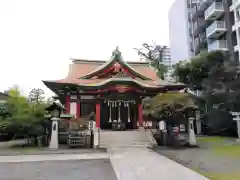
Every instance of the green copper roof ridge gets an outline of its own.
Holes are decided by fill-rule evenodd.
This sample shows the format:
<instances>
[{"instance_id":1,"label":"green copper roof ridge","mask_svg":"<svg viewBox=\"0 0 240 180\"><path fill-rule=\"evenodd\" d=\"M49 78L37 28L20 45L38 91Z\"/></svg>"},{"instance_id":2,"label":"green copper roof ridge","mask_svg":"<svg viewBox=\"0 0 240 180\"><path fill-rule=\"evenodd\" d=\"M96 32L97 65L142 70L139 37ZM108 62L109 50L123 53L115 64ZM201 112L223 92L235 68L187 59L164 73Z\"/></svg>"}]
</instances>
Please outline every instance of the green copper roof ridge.
<instances>
[{"instance_id":1,"label":"green copper roof ridge","mask_svg":"<svg viewBox=\"0 0 240 180\"><path fill-rule=\"evenodd\" d=\"M116 61L116 62L120 62L128 67L131 71L135 72L138 76L143 78L144 79L148 80L152 80L152 79L146 76L142 75L139 73L134 69L125 61L124 61L120 51L119 50L117 46L116 50L113 51L110 60L100 66L94 70L79 78L80 79L85 79L92 75L93 74L99 71L105 67L109 66L112 63Z\"/></svg>"}]
</instances>

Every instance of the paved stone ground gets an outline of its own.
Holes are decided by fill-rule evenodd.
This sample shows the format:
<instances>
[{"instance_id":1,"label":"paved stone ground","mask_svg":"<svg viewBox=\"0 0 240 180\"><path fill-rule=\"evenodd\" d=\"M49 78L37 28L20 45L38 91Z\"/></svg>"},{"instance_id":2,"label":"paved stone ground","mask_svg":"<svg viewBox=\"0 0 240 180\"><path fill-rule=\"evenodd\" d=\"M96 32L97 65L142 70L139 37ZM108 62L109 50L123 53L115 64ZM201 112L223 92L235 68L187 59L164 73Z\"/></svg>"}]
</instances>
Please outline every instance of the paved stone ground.
<instances>
[{"instance_id":1,"label":"paved stone ground","mask_svg":"<svg viewBox=\"0 0 240 180\"><path fill-rule=\"evenodd\" d=\"M118 180L144 180L148 179L153 180L157 180L161 179L165 180L184 180L188 179L201 180L208 180L197 173L174 162L161 155L158 154L147 148L112 148L108 149L108 153L66 154L56 154L34 155L6 156L0 156L0 180L53 180L55 179L60 180L64 179L71 180L79 179L77 180L117 180L113 175L115 170ZM110 161L105 159L110 159L114 170L110 170Z\"/></svg>"},{"instance_id":2,"label":"paved stone ground","mask_svg":"<svg viewBox=\"0 0 240 180\"><path fill-rule=\"evenodd\" d=\"M169 158L191 169L193 169L200 172L209 173L224 174L235 173L240 172L240 158L222 156L218 154L214 154L214 152L211 148L209 144L204 143L200 143L200 148L196 148L176 149L167 149L161 148L155 149L156 152Z\"/></svg>"},{"instance_id":3,"label":"paved stone ground","mask_svg":"<svg viewBox=\"0 0 240 180\"><path fill-rule=\"evenodd\" d=\"M0 156L8 156L25 155L39 155L56 154L78 154L95 153L101 153L106 152L106 150L105 148L97 149L87 149L81 148L83 149L78 148L66 149L51 150L47 148L14 148L16 149L12 148L6 149L8 148L2 149L0 147Z\"/></svg>"},{"instance_id":4,"label":"paved stone ground","mask_svg":"<svg viewBox=\"0 0 240 180\"><path fill-rule=\"evenodd\" d=\"M4 163L0 163L0 180L118 180L111 165L110 160L106 160L100 159L102 160L79 160L57 161L52 161L30 162L22 162Z\"/></svg>"},{"instance_id":5,"label":"paved stone ground","mask_svg":"<svg viewBox=\"0 0 240 180\"><path fill-rule=\"evenodd\" d=\"M174 162L163 156L156 153L149 149L145 148L114 148L109 150L110 158L117 176L119 180L161 180L159 179L166 180L206 180L208 179L195 172L179 164Z\"/></svg>"}]
</instances>

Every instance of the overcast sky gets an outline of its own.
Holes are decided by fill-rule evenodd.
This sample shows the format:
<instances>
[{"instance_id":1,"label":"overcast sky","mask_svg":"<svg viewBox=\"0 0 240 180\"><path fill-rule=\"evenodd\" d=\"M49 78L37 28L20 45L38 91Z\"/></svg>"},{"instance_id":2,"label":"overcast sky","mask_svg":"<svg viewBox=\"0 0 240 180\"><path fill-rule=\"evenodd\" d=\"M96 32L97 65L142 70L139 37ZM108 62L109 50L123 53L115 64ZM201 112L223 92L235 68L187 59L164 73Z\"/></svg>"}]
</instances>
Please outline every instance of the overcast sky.
<instances>
[{"instance_id":1,"label":"overcast sky","mask_svg":"<svg viewBox=\"0 0 240 180\"><path fill-rule=\"evenodd\" d=\"M22 91L26 94L33 88L42 88L50 96L50 91L44 86L41 80L51 80L64 78L67 74L68 70L69 58L77 58L99 60L108 60L116 46L118 46L125 60L138 60L139 58L133 48L140 47L142 43L154 41L163 45L169 45L168 28L168 12L173 0L0 0L0 91L4 91L15 84L19 85Z\"/></svg>"}]
</instances>

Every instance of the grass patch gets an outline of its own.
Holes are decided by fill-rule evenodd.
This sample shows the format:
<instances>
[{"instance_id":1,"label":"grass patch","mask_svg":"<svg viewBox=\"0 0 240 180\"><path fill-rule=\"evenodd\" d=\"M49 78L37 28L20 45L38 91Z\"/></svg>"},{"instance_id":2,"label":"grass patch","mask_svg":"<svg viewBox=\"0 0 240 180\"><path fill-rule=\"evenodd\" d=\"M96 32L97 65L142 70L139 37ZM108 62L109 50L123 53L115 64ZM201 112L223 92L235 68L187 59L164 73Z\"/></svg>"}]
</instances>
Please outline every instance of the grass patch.
<instances>
[{"instance_id":1,"label":"grass patch","mask_svg":"<svg viewBox=\"0 0 240 180\"><path fill-rule=\"evenodd\" d=\"M235 140L234 138L227 137L223 137L211 136L209 137L199 137L198 140L200 143L204 143L208 144L209 150L215 155L229 157L240 158L240 145L236 144L234 144Z\"/></svg>"},{"instance_id":2,"label":"grass patch","mask_svg":"<svg viewBox=\"0 0 240 180\"><path fill-rule=\"evenodd\" d=\"M238 180L240 179L240 175L239 171L238 173L231 173L227 174L219 173L211 173L201 172L197 172L208 178L211 180Z\"/></svg>"},{"instance_id":3,"label":"grass patch","mask_svg":"<svg viewBox=\"0 0 240 180\"><path fill-rule=\"evenodd\" d=\"M240 155L240 145L224 145L219 147L213 148L214 153L219 154L217 155L222 155L230 157L238 157L239 159Z\"/></svg>"},{"instance_id":4,"label":"grass patch","mask_svg":"<svg viewBox=\"0 0 240 180\"><path fill-rule=\"evenodd\" d=\"M200 142L207 143L223 143L233 139L233 138L226 137L212 136L208 136L204 137L199 137L196 139Z\"/></svg>"},{"instance_id":5,"label":"grass patch","mask_svg":"<svg viewBox=\"0 0 240 180\"><path fill-rule=\"evenodd\" d=\"M6 151L21 152L35 152L41 149L40 148L40 147L35 146L21 145L11 145L13 146L2 147L1 146L0 151Z\"/></svg>"}]
</instances>

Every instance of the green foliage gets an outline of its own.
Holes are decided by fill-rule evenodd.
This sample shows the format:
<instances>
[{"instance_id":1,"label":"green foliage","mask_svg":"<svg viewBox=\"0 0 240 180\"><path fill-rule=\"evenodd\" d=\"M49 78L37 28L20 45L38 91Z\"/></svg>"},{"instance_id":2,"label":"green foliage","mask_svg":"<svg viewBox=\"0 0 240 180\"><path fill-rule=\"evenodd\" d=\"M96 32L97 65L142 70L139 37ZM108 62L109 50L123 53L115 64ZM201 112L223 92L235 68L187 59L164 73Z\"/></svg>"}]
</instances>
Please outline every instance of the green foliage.
<instances>
[{"instance_id":1,"label":"green foliage","mask_svg":"<svg viewBox=\"0 0 240 180\"><path fill-rule=\"evenodd\" d=\"M8 92L9 98L8 98L6 106L10 115L10 116L5 117L1 117L0 122L0 132L2 132L15 136L38 136L43 134L45 130L46 120L44 119L45 109L47 105L47 104L39 100L37 104L34 103L36 102L29 102L27 97L21 95L18 87L13 87L8 90Z\"/></svg>"},{"instance_id":2,"label":"green foliage","mask_svg":"<svg viewBox=\"0 0 240 180\"><path fill-rule=\"evenodd\" d=\"M152 98L153 99L149 98L143 100L143 111L144 115L148 116L150 115L156 118L157 119L164 119L171 123L178 123L180 118L184 118L185 116L189 115L188 113L197 108L197 107L194 101L189 95L185 93L175 92L168 92L166 93L162 93Z\"/></svg>"},{"instance_id":3,"label":"green foliage","mask_svg":"<svg viewBox=\"0 0 240 180\"><path fill-rule=\"evenodd\" d=\"M30 113L30 106L26 97L22 96L21 95L19 90L18 87L13 87L15 88L11 88L8 92L9 97L7 103L8 110L10 114L18 116L21 115Z\"/></svg>"},{"instance_id":4,"label":"green foliage","mask_svg":"<svg viewBox=\"0 0 240 180\"><path fill-rule=\"evenodd\" d=\"M215 52L205 53L201 53L197 56L193 58L190 60L181 61L174 65L173 68L174 69L173 76L177 77L178 81L187 84L189 88L193 89L197 89L201 90L203 85L203 81L209 77L209 74L212 68L217 67L221 67L224 63L227 57L228 56L224 53L220 51L213 51Z\"/></svg>"},{"instance_id":5,"label":"green foliage","mask_svg":"<svg viewBox=\"0 0 240 180\"><path fill-rule=\"evenodd\" d=\"M189 88L194 89L202 90L202 95L201 97L205 102L207 108L204 116L203 117L206 132L213 134L217 134L232 135L236 134L236 127L235 122L233 122L229 111L240 111L240 104L239 100L240 96L240 81L239 62L234 62L231 58L228 53L219 51L214 51L216 52L203 53L189 61L179 62L174 67L174 76L177 76L179 81L187 84Z\"/></svg>"}]
</instances>

